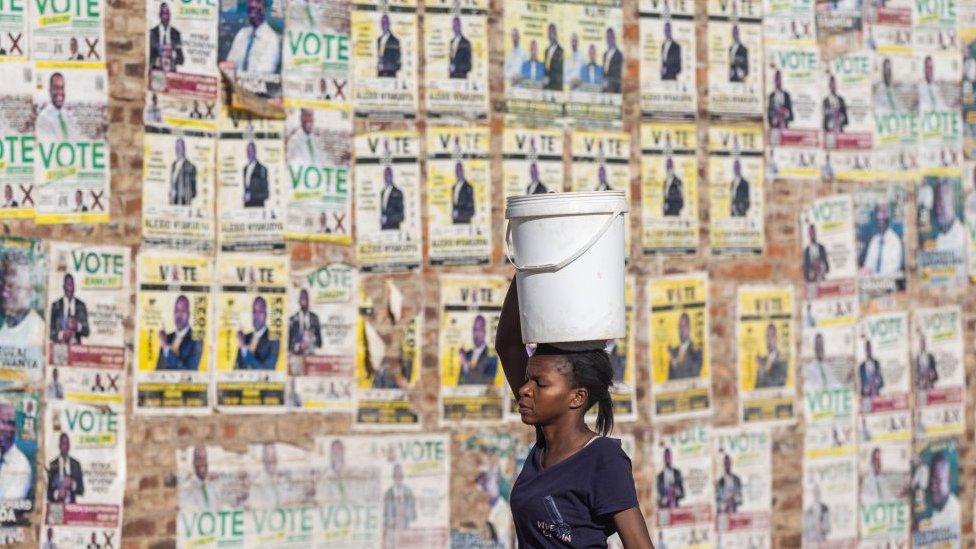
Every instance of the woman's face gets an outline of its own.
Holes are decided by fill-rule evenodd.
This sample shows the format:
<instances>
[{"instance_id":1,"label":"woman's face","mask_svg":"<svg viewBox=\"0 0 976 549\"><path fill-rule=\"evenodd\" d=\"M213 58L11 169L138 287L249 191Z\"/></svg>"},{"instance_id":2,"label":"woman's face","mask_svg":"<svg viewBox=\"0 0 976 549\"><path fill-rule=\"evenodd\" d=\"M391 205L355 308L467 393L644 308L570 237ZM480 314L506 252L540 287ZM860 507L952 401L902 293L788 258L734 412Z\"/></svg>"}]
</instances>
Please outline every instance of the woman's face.
<instances>
[{"instance_id":1,"label":"woman's face","mask_svg":"<svg viewBox=\"0 0 976 549\"><path fill-rule=\"evenodd\" d=\"M552 423L566 413L575 413L582 409L587 397L586 390L582 388L571 388L568 374L569 366L563 357L557 356L546 355L542 356L534 356L529 359L526 375L526 381L519 390L519 412L523 423L530 425L544 425Z\"/></svg>"}]
</instances>

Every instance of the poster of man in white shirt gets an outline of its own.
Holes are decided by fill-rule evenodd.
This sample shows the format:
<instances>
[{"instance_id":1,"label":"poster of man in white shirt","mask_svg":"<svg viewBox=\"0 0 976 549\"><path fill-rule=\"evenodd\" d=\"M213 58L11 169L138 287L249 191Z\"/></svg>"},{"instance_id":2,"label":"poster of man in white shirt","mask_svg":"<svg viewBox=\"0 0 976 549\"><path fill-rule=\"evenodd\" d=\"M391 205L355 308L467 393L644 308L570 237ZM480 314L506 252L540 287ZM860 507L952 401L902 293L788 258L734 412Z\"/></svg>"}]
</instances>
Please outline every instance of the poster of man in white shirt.
<instances>
[{"instance_id":1,"label":"poster of man in white shirt","mask_svg":"<svg viewBox=\"0 0 976 549\"><path fill-rule=\"evenodd\" d=\"M961 521L959 497L960 485L958 465L957 441L952 437L931 442L920 450L912 459L912 471L911 488L913 508L912 523L913 545L917 547L926 546L925 540L935 538L945 542L945 546L957 546L960 537Z\"/></svg>"},{"instance_id":2,"label":"poster of man in white shirt","mask_svg":"<svg viewBox=\"0 0 976 549\"><path fill-rule=\"evenodd\" d=\"M5 392L0 394L0 509L12 511L0 524L1 527L18 526L29 526L29 520L26 509L33 509L34 492L38 438L38 422L36 417L31 417L39 408L39 395L35 393L13 393Z\"/></svg>"},{"instance_id":3,"label":"poster of man in white shirt","mask_svg":"<svg viewBox=\"0 0 976 549\"><path fill-rule=\"evenodd\" d=\"M226 74L233 75L236 84L262 98L281 98L281 58L284 8L282 0L238 0L228 9L222 9L220 13L219 40L219 66Z\"/></svg>"},{"instance_id":4,"label":"poster of man in white shirt","mask_svg":"<svg viewBox=\"0 0 976 549\"><path fill-rule=\"evenodd\" d=\"M73 116L70 108L66 107L67 89L67 82L64 72L53 72L48 79L47 89L49 100L40 108L35 124L36 135L40 138L55 140L71 140L78 139L80 135L78 125Z\"/></svg>"},{"instance_id":5,"label":"poster of man in white shirt","mask_svg":"<svg viewBox=\"0 0 976 549\"><path fill-rule=\"evenodd\" d=\"M963 220L961 188L960 178L929 175L924 177L917 190L918 261L923 280L927 284L960 283L963 279L966 248L968 244L968 236Z\"/></svg>"},{"instance_id":6,"label":"poster of man in white shirt","mask_svg":"<svg viewBox=\"0 0 976 549\"><path fill-rule=\"evenodd\" d=\"M45 334L44 314L46 258L39 240L23 239L12 237L2 237L0 242L0 311L2 318L0 325L0 370L3 374L0 388L19 386L39 380L42 374L42 363Z\"/></svg>"},{"instance_id":7,"label":"poster of man in white shirt","mask_svg":"<svg viewBox=\"0 0 976 549\"><path fill-rule=\"evenodd\" d=\"M864 185L854 192L854 216L858 269L858 286L863 299L867 300L895 292L904 291L906 286L904 240L906 188L901 184L893 183L878 185Z\"/></svg>"}]
</instances>

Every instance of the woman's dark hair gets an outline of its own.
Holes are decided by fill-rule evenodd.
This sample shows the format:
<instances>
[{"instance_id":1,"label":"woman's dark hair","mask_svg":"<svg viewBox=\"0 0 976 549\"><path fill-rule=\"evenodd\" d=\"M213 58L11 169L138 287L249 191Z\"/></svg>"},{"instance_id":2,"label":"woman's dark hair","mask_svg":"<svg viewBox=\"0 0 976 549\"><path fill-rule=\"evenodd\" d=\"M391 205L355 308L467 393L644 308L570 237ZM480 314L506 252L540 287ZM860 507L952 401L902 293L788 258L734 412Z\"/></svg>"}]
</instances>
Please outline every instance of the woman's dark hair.
<instances>
[{"instance_id":1,"label":"woman's dark hair","mask_svg":"<svg viewBox=\"0 0 976 549\"><path fill-rule=\"evenodd\" d=\"M613 406L609 388L613 385L613 372L609 356L604 350L566 351L547 344L540 344L533 355L542 356L563 356L568 367L564 373L569 377L571 388L587 388L588 398L584 406L583 413L588 412L595 404L597 408L596 429L602 436L608 435L612 430L614 422L613 415Z\"/></svg>"}]
</instances>

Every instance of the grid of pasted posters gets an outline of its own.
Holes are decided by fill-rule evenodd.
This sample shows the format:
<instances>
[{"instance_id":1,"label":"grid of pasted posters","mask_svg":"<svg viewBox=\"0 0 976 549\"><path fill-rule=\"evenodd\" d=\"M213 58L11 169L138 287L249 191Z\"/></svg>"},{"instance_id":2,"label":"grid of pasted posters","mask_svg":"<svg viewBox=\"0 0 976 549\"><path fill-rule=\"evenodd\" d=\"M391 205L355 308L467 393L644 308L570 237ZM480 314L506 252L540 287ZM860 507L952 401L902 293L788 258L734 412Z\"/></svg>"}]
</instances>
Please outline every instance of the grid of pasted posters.
<instances>
[{"instance_id":1,"label":"grid of pasted posters","mask_svg":"<svg viewBox=\"0 0 976 549\"><path fill-rule=\"evenodd\" d=\"M716 506L716 547L761 549L771 547L772 499L772 434L768 429L755 427L732 427L713 430L713 456L714 486Z\"/></svg>"},{"instance_id":2,"label":"grid of pasted posters","mask_svg":"<svg viewBox=\"0 0 976 549\"><path fill-rule=\"evenodd\" d=\"M0 452L2 452L5 487L0 499L0 540L4 545L23 544L33 541L35 530L31 518L36 507L37 489L44 484L37 482L39 472L37 466L40 430L40 395L35 392L0 391L0 420L4 428L0 443Z\"/></svg>"},{"instance_id":3,"label":"grid of pasted posters","mask_svg":"<svg viewBox=\"0 0 976 549\"><path fill-rule=\"evenodd\" d=\"M708 183L711 223L711 251L713 255L740 254L761 254L765 244L764 216L765 210L765 179L762 129L754 125L711 125L708 129Z\"/></svg>"},{"instance_id":4,"label":"grid of pasted posters","mask_svg":"<svg viewBox=\"0 0 976 549\"><path fill-rule=\"evenodd\" d=\"M965 379L962 311L957 305L935 308L921 308L913 310L911 360L916 398L915 422L914 431L917 437L925 438L963 434L966 425L965 406Z\"/></svg>"},{"instance_id":5,"label":"grid of pasted posters","mask_svg":"<svg viewBox=\"0 0 976 549\"><path fill-rule=\"evenodd\" d=\"M649 122L641 125L641 150L642 236L641 247L644 255L667 254L695 254L699 246L699 196L697 150L697 126L692 123L673 123Z\"/></svg>"},{"instance_id":6,"label":"grid of pasted posters","mask_svg":"<svg viewBox=\"0 0 976 549\"><path fill-rule=\"evenodd\" d=\"M399 271L419 268L422 252L420 187L422 183L419 160L421 142L419 132L412 130L391 130L356 134L354 148L354 171L356 223L355 227L357 259L363 271Z\"/></svg>"},{"instance_id":7,"label":"grid of pasted posters","mask_svg":"<svg viewBox=\"0 0 976 549\"><path fill-rule=\"evenodd\" d=\"M506 126L503 132L502 145L502 175L503 187L506 197L521 195L544 194L548 192L561 192L563 188L564 173L563 152L564 134L561 130L543 129L531 129Z\"/></svg>"},{"instance_id":8,"label":"grid of pasted posters","mask_svg":"<svg viewBox=\"0 0 976 549\"><path fill-rule=\"evenodd\" d=\"M211 257L200 255L142 251L137 258L136 326L134 374L135 412L146 414L207 414L212 407L211 384L212 343L211 286L213 279L213 266Z\"/></svg>"},{"instance_id":9,"label":"grid of pasted posters","mask_svg":"<svg viewBox=\"0 0 976 549\"><path fill-rule=\"evenodd\" d=\"M419 108L418 88L419 70L419 49L417 0L394 0L388 1L356 0L352 2L350 47L353 90L352 99L356 116L373 119L415 119Z\"/></svg>"},{"instance_id":10,"label":"grid of pasted posters","mask_svg":"<svg viewBox=\"0 0 976 549\"><path fill-rule=\"evenodd\" d=\"M314 108L350 110L352 97L350 66L351 62L350 19L350 6L348 0L300 0L287 3L285 18L284 49L282 75L286 105L293 100L298 100L305 105Z\"/></svg>"},{"instance_id":11,"label":"grid of pasted posters","mask_svg":"<svg viewBox=\"0 0 976 549\"><path fill-rule=\"evenodd\" d=\"M672 547L687 547L710 546L715 538L715 501L712 457L713 445L711 428L708 424L696 423L676 430L655 432L652 447L650 448L653 479L653 492L656 503L656 512L651 522L654 532L653 537L659 546Z\"/></svg>"},{"instance_id":12,"label":"grid of pasted posters","mask_svg":"<svg viewBox=\"0 0 976 549\"><path fill-rule=\"evenodd\" d=\"M427 212L429 247L428 254L431 265L486 264L492 260L492 224L491 220L492 190L490 166L490 135L488 127L457 127L434 126L427 129Z\"/></svg>"},{"instance_id":13,"label":"grid of pasted posters","mask_svg":"<svg viewBox=\"0 0 976 549\"><path fill-rule=\"evenodd\" d=\"M909 493L911 445L908 441L876 442L861 442L859 449L859 525L861 546L876 547L890 546L903 547L908 546L909 522L911 511L909 505Z\"/></svg>"},{"instance_id":14,"label":"grid of pasted posters","mask_svg":"<svg viewBox=\"0 0 976 549\"><path fill-rule=\"evenodd\" d=\"M288 320L286 316L286 295L289 284L289 261L283 256L233 254L218 255L215 265L214 323L215 327L214 370L217 410L231 412L281 411L285 405L285 390L287 378L287 348L284 344L289 341Z\"/></svg>"},{"instance_id":15,"label":"grid of pasted posters","mask_svg":"<svg viewBox=\"0 0 976 549\"><path fill-rule=\"evenodd\" d=\"M285 21L285 3L280 0L232 0L222 3L219 15L217 54L218 66L227 86L231 108L247 111L260 116L279 117L282 97L282 37Z\"/></svg>"},{"instance_id":16,"label":"grid of pasted posters","mask_svg":"<svg viewBox=\"0 0 976 549\"><path fill-rule=\"evenodd\" d=\"M824 152L824 166L822 172L825 179L848 180L861 180L872 179L871 172L874 138L874 120L872 102L872 84L874 60L873 52L866 49L856 49L825 62L827 84L823 94L822 105Z\"/></svg>"},{"instance_id":17,"label":"grid of pasted posters","mask_svg":"<svg viewBox=\"0 0 976 549\"><path fill-rule=\"evenodd\" d=\"M623 190L629 205L631 196L630 145L630 134L621 132L575 130L570 133L571 147L570 182L570 192ZM624 215L625 238L624 247L625 255L629 256L631 238L630 213Z\"/></svg>"},{"instance_id":18,"label":"grid of pasted posters","mask_svg":"<svg viewBox=\"0 0 976 549\"><path fill-rule=\"evenodd\" d=\"M962 537L960 500L961 484L959 465L959 441L954 438L946 438L926 443L916 449L912 456L911 479L910 484L912 508L912 546L917 548L940 547L958 547Z\"/></svg>"},{"instance_id":19,"label":"grid of pasted posters","mask_svg":"<svg viewBox=\"0 0 976 549\"><path fill-rule=\"evenodd\" d=\"M803 545L811 547L852 547L856 544L858 529L856 487L857 479L857 456L852 453L848 455L815 459L805 458L803 462L802 539Z\"/></svg>"},{"instance_id":20,"label":"grid of pasted posters","mask_svg":"<svg viewBox=\"0 0 976 549\"><path fill-rule=\"evenodd\" d=\"M506 111L522 119L554 121L564 115L564 85L572 61L568 60L564 45L560 44L562 6L558 3L535 0L513 0L506 3L503 16L504 44L503 87ZM577 36L577 44L573 49L583 61Z\"/></svg>"},{"instance_id":21,"label":"grid of pasted posters","mask_svg":"<svg viewBox=\"0 0 976 549\"><path fill-rule=\"evenodd\" d=\"M856 369L855 376L860 397L860 407L862 423L862 438L873 440L878 438L905 440L909 439L911 428L910 408L911 404L911 373L908 360L909 348L909 336L908 315L902 311L863 316L859 322L856 346Z\"/></svg>"},{"instance_id":22,"label":"grid of pasted posters","mask_svg":"<svg viewBox=\"0 0 976 549\"><path fill-rule=\"evenodd\" d=\"M762 36L763 4L761 0L742 0L734 2L719 0L708 0L707 6L708 22L706 35L708 70L708 112L714 115L726 117L759 117L763 111L763 40Z\"/></svg>"},{"instance_id":23,"label":"grid of pasted posters","mask_svg":"<svg viewBox=\"0 0 976 549\"><path fill-rule=\"evenodd\" d=\"M359 286L357 269L341 262L303 269L292 269L287 308L288 312L288 343L287 352L289 383L286 396L289 409L351 413L355 405L355 364L357 339Z\"/></svg>"},{"instance_id":24,"label":"grid of pasted posters","mask_svg":"<svg viewBox=\"0 0 976 549\"><path fill-rule=\"evenodd\" d=\"M705 272L651 279L647 284L647 297L649 302L650 358L652 397L651 416L657 420L679 419L696 416L705 416L711 413L711 376L709 342L708 280Z\"/></svg>"},{"instance_id":25,"label":"grid of pasted posters","mask_svg":"<svg viewBox=\"0 0 976 549\"><path fill-rule=\"evenodd\" d=\"M906 286L905 222L907 193L905 187L898 183L859 186L853 193L858 265L858 292L862 303L868 304L872 301L884 300L905 292Z\"/></svg>"},{"instance_id":26,"label":"grid of pasted posters","mask_svg":"<svg viewBox=\"0 0 976 549\"><path fill-rule=\"evenodd\" d=\"M489 79L488 0L469 0L462 2L451 0L438 0L425 3L425 76L427 116L433 118L456 116L472 119L485 119L488 115L489 93Z\"/></svg>"},{"instance_id":27,"label":"grid of pasted posters","mask_svg":"<svg viewBox=\"0 0 976 549\"><path fill-rule=\"evenodd\" d=\"M642 0L639 4L640 21L639 56L641 112L645 116L660 116L691 119L696 117L698 100L696 61L697 41L695 27L695 2L688 0Z\"/></svg>"},{"instance_id":28,"label":"grid of pasted posters","mask_svg":"<svg viewBox=\"0 0 976 549\"><path fill-rule=\"evenodd\" d=\"M509 395L499 357L494 352L494 337L507 287L507 280L500 276L480 276L447 275L440 277L440 323L439 336L440 416L443 423L501 421Z\"/></svg>"},{"instance_id":29,"label":"grid of pasted posters","mask_svg":"<svg viewBox=\"0 0 976 549\"><path fill-rule=\"evenodd\" d=\"M40 240L5 236L0 238L0 285L3 289L2 320L0 324L0 389L21 389L35 384L42 379L45 353L45 322L47 255L43 244Z\"/></svg>"},{"instance_id":30,"label":"grid of pasted posters","mask_svg":"<svg viewBox=\"0 0 976 549\"><path fill-rule=\"evenodd\" d=\"M780 422L793 421L795 414L796 378L794 307L794 290L791 284L775 286L740 286L737 291L736 328L740 420L746 423L761 422Z\"/></svg>"},{"instance_id":31,"label":"grid of pasted posters","mask_svg":"<svg viewBox=\"0 0 976 549\"><path fill-rule=\"evenodd\" d=\"M831 292L831 288L840 285L852 286L851 282L856 274L856 251L854 243L854 232L853 201L849 194L829 196L817 199L802 210L800 224L800 236L803 278L806 284L806 297L811 298Z\"/></svg>"},{"instance_id":32,"label":"grid of pasted posters","mask_svg":"<svg viewBox=\"0 0 976 549\"><path fill-rule=\"evenodd\" d=\"M922 284L926 286L947 286L963 284L967 279L967 262L968 236L964 218L963 193L959 168L956 166L937 170L928 169L918 182L916 194L917 232L918 238L917 265Z\"/></svg>"},{"instance_id":33,"label":"grid of pasted posters","mask_svg":"<svg viewBox=\"0 0 976 549\"><path fill-rule=\"evenodd\" d=\"M4 90L0 95L0 137L5 146L0 147L0 175L2 191L0 198L0 219L30 218L34 216L35 198L34 188L35 138L33 114L33 78L32 65L26 61L0 55L0 81L4 81Z\"/></svg>"}]
</instances>

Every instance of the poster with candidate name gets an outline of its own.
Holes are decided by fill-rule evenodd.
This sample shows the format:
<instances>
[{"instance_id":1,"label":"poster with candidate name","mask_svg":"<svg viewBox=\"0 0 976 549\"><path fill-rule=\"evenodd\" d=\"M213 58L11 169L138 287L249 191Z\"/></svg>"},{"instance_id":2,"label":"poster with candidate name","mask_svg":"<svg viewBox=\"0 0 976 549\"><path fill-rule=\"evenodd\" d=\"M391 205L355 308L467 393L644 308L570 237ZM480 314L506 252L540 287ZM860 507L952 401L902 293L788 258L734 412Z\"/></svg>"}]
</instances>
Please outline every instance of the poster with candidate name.
<instances>
[{"instance_id":1,"label":"poster with candidate name","mask_svg":"<svg viewBox=\"0 0 976 549\"><path fill-rule=\"evenodd\" d=\"M229 412L284 411L289 327L286 316L286 302L289 283L289 262L286 256L234 254L219 255L214 265L215 273L214 315L215 335L214 361L216 400L217 410Z\"/></svg>"},{"instance_id":2,"label":"poster with candidate name","mask_svg":"<svg viewBox=\"0 0 976 549\"><path fill-rule=\"evenodd\" d=\"M1 237L0 242L0 286L4 294L0 327L0 389L20 389L34 384L42 378L45 354L47 256L45 247L40 240L14 237Z\"/></svg>"},{"instance_id":3,"label":"poster with candidate name","mask_svg":"<svg viewBox=\"0 0 976 549\"><path fill-rule=\"evenodd\" d=\"M563 160L564 132L550 129L534 129L506 126L503 132L502 143L502 175L503 187L506 197L511 196L539 194L562 191L565 171Z\"/></svg>"},{"instance_id":4,"label":"poster with candidate name","mask_svg":"<svg viewBox=\"0 0 976 549\"><path fill-rule=\"evenodd\" d=\"M461 2L454 0L437 0L425 4L425 99L428 118L456 117L479 120L488 118L489 92L488 72L489 68L488 13L488 0L468 0Z\"/></svg>"},{"instance_id":5,"label":"poster with candidate name","mask_svg":"<svg viewBox=\"0 0 976 549\"><path fill-rule=\"evenodd\" d=\"M707 6L708 24L705 38L707 44L708 112L714 116L743 118L758 117L763 113L763 21L762 2L758 0L740 0L734 1L708 0Z\"/></svg>"},{"instance_id":6,"label":"poster with candidate name","mask_svg":"<svg viewBox=\"0 0 976 549\"><path fill-rule=\"evenodd\" d=\"M700 195L697 153L697 129L694 123L659 123L649 122L641 125L641 186L642 224L641 247L644 255L689 255L698 252L700 235L699 206Z\"/></svg>"},{"instance_id":7,"label":"poster with candidate name","mask_svg":"<svg viewBox=\"0 0 976 549\"><path fill-rule=\"evenodd\" d=\"M737 319L736 330L740 419L746 423L759 422L790 422L795 418L796 371L794 309L794 291L792 285L773 286L740 286L737 293Z\"/></svg>"},{"instance_id":8,"label":"poster with candidate name","mask_svg":"<svg viewBox=\"0 0 976 549\"><path fill-rule=\"evenodd\" d=\"M909 493L911 446L908 441L893 441L862 444L859 449L859 529L861 543L870 547L887 546L898 546L907 547L911 514Z\"/></svg>"},{"instance_id":9,"label":"poster with candidate name","mask_svg":"<svg viewBox=\"0 0 976 549\"><path fill-rule=\"evenodd\" d=\"M708 129L708 183L711 221L711 251L713 255L755 255L761 253L765 245L765 181L762 130L755 126L711 125Z\"/></svg>"},{"instance_id":10,"label":"poster with candidate name","mask_svg":"<svg viewBox=\"0 0 976 549\"><path fill-rule=\"evenodd\" d=\"M917 437L924 438L963 434L966 425L965 402L965 378L962 312L958 305L935 308L918 308L913 311L912 322L911 361L916 399L914 431Z\"/></svg>"},{"instance_id":11,"label":"poster with candidate name","mask_svg":"<svg viewBox=\"0 0 976 549\"><path fill-rule=\"evenodd\" d=\"M34 527L31 522L37 499L37 487L44 484L38 482L39 469L37 464L40 430L40 396L37 392L1 391L0 396L0 420L5 428L0 441L0 456L4 460L0 464L0 472L8 483L0 500L0 541L5 545L26 544L34 539Z\"/></svg>"},{"instance_id":12,"label":"poster with candidate name","mask_svg":"<svg viewBox=\"0 0 976 549\"><path fill-rule=\"evenodd\" d=\"M859 181L871 179L872 151L874 144L874 118L872 96L872 84L874 61L873 51L865 49L857 49L824 62L826 74L826 89L822 89L823 96L821 102L823 122L824 156L823 177L828 180Z\"/></svg>"},{"instance_id":13,"label":"poster with candidate name","mask_svg":"<svg viewBox=\"0 0 976 549\"><path fill-rule=\"evenodd\" d=\"M906 289L905 223L907 190L903 184L889 183L859 186L853 193L858 265L858 292L862 304L871 309L871 302L882 302L904 293Z\"/></svg>"},{"instance_id":14,"label":"poster with candidate name","mask_svg":"<svg viewBox=\"0 0 976 549\"><path fill-rule=\"evenodd\" d=\"M286 105L295 100L313 108L336 109L350 112L352 97L351 74L352 56L350 6L348 0L297 0L286 3L286 21L283 45L284 50L282 75Z\"/></svg>"},{"instance_id":15,"label":"poster with candidate name","mask_svg":"<svg viewBox=\"0 0 976 549\"><path fill-rule=\"evenodd\" d=\"M419 19L416 0L395 0L389 1L357 0L352 2L351 31L352 79L354 83L352 101L356 116L361 118L378 119L416 119L419 107L419 57L420 45L418 33Z\"/></svg>"},{"instance_id":16,"label":"poster with candidate name","mask_svg":"<svg viewBox=\"0 0 976 549\"><path fill-rule=\"evenodd\" d=\"M803 303L800 354L804 395L843 387L854 390L854 372L853 365L855 353L856 327L859 311L856 285L851 278L824 290L823 294L814 296Z\"/></svg>"},{"instance_id":17,"label":"poster with candidate name","mask_svg":"<svg viewBox=\"0 0 976 549\"><path fill-rule=\"evenodd\" d=\"M908 361L909 346L908 317L903 311L863 316L858 326L858 340L856 346L856 376L862 419L865 423L862 427L862 438L868 440L874 440L879 438L907 440L910 434L909 412L911 404L911 374Z\"/></svg>"},{"instance_id":18,"label":"poster with candidate name","mask_svg":"<svg viewBox=\"0 0 976 549\"><path fill-rule=\"evenodd\" d=\"M572 37L568 37L563 24L563 4L533 0L513 0L506 3L503 18L504 60L503 64L505 109L507 113L525 122L537 122L549 124L563 117L567 71L573 57L569 50L574 50L582 57L577 37L577 46L572 46Z\"/></svg>"},{"instance_id":19,"label":"poster with candidate name","mask_svg":"<svg viewBox=\"0 0 976 549\"><path fill-rule=\"evenodd\" d=\"M912 546L918 548L958 546L962 536L960 508L961 480L959 476L959 442L954 438L947 438L929 442L913 452L910 484L912 508Z\"/></svg>"},{"instance_id":20,"label":"poster with candidate name","mask_svg":"<svg viewBox=\"0 0 976 549\"><path fill-rule=\"evenodd\" d=\"M104 69L106 61L105 51L105 29L106 3L102 0L68 0L64 2L40 1L30 1L29 16L30 58L37 61L80 62L97 64Z\"/></svg>"},{"instance_id":21,"label":"poster with candidate name","mask_svg":"<svg viewBox=\"0 0 976 549\"><path fill-rule=\"evenodd\" d=\"M713 430L713 473L715 481L716 517L716 546L737 549L753 548L758 549L772 547L771 521L772 517L772 435L769 429L753 427L732 427Z\"/></svg>"},{"instance_id":22,"label":"poster with candidate name","mask_svg":"<svg viewBox=\"0 0 976 549\"><path fill-rule=\"evenodd\" d=\"M0 178L3 182L0 186L0 219L24 219L33 217L36 197L34 190L34 168L36 149L33 112L33 65L27 61L4 58L0 53L0 79L5 83L4 90L0 95ZM0 49L2 49L2 35L4 31L0 29Z\"/></svg>"},{"instance_id":23,"label":"poster with candidate name","mask_svg":"<svg viewBox=\"0 0 976 549\"><path fill-rule=\"evenodd\" d=\"M692 119L696 118L698 96L696 63L697 39L695 27L696 3L691 0L644 0L639 3L639 56L641 114L647 116Z\"/></svg>"},{"instance_id":24,"label":"poster with candidate name","mask_svg":"<svg viewBox=\"0 0 976 549\"><path fill-rule=\"evenodd\" d=\"M622 124L622 87L626 60L623 49L621 0L604 0L592 1L568 0L560 5L562 27L559 31L562 37L569 37L569 49L564 51L563 68L563 83L565 94L565 113L567 122L575 127L597 126L619 128ZM549 54L551 67L554 54Z\"/></svg>"},{"instance_id":25,"label":"poster with candidate name","mask_svg":"<svg viewBox=\"0 0 976 549\"><path fill-rule=\"evenodd\" d=\"M852 547L856 545L858 532L858 513L856 492L853 488L857 482L857 456L853 454L842 456L811 459L806 457L803 461L802 539L803 546Z\"/></svg>"},{"instance_id":26,"label":"poster with candidate name","mask_svg":"<svg viewBox=\"0 0 976 549\"><path fill-rule=\"evenodd\" d=\"M136 260L137 274L135 356L133 371L134 410L138 414L205 414L212 409L211 379L212 349L212 302L213 262L211 257L189 253L163 252L142 250Z\"/></svg>"},{"instance_id":27,"label":"poster with candidate name","mask_svg":"<svg viewBox=\"0 0 976 549\"><path fill-rule=\"evenodd\" d=\"M800 235L802 271L808 299L829 292L829 288L839 285L851 287L850 281L856 276L856 251L854 243L853 202L850 195L842 194L817 199L802 211L800 217Z\"/></svg>"},{"instance_id":28,"label":"poster with candidate name","mask_svg":"<svg viewBox=\"0 0 976 549\"><path fill-rule=\"evenodd\" d=\"M917 66L922 70L917 86L918 135L919 143L925 147L939 147L958 154L962 145L962 121L961 98L962 57L957 42L955 16L950 27L941 26L913 28L913 52ZM926 155L920 155L920 163L923 168L932 166Z\"/></svg>"},{"instance_id":29,"label":"poster with candidate name","mask_svg":"<svg viewBox=\"0 0 976 549\"><path fill-rule=\"evenodd\" d=\"M285 21L285 3L281 0L225 0L220 3L217 58L218 66L229 91L229 101L231 108L267 118L283 118L282 105L282 37Z\"/></svg>"},{"instance_id":30,"label":"poster with candidate name","mask_svg":"<svg viewBox=\"0 0 976 549\"><path fill-rule=\"evenodd\" d=\"M944 170L928 170L918 184L916 192L916 203L918 246L917 264L923 285L931 287L960 285L966 281L968 236L963 215L963 192L959 170L957 166Z\"/></svg>"},{"instance_id":31,"label":"poster with candidate name","mask_svg":"<svg viewBox=\"0 0 976 549\"><path fill-rule=\"evenodd\" d=\"M914 55L911 22L900 19L894 19L883 24L875 24L869 27L869 44L874 50L872 86L872 99L874 111L874 140L875 150L872 162L871 177L901 180L913 179L918 165L918 155L924 151L915 147L918 141L918 85L922 71L919 58Z\"/></svg>"},{"instance_id":32,"label":"poster with candidate name","mask_svg":"<svg viewBox=\"0 0 976 549\"><path fill-rule=\"evenodd\" d=\"M711 427L706 424L695 423L679 429L655 432L652 445L649 450L652 465L653 487L656 509L651 525L653 530L652 537L658 546L675 547L685 547L712 546L715 539L715 517L716 505L712 460L713 444Z\"/></svg>"},{"instance_id":33,"label":"poster with candidate name","mask_svg":"<svg viewBox=\"0 0 976 549\"><path fill-rule=\"evenodd\" d=\"M245 466L260 468L260 462L250 464L246 451L229 451L219 446L199 445L175 450L177 499L176 536L178 546L193 545L203 547L215 547L217 543L232 536L240 543L245 531L242 524L233 529L217 520L217 513L240 510L247 499L249 484Z\"/></svg>"},{"instance_id":34,"label":"poster with candidate name","mask_svg":"<svg viewBox=\"0 0 976 549\"><path fill-rule=\"evenodd\" d=\"M570 182L570 192L623 190L629 205L631 196L630 143L630 134L623 132L575 130L570 133L571 147ZM631 234L630 211L624 215L625 239L625 248L627 257L631 248Z\"/></svg>"}]
</instances>

